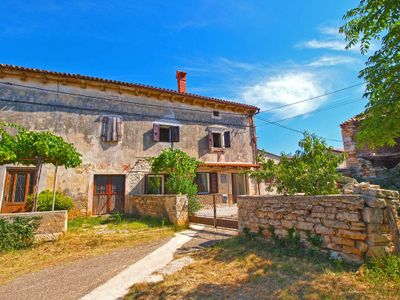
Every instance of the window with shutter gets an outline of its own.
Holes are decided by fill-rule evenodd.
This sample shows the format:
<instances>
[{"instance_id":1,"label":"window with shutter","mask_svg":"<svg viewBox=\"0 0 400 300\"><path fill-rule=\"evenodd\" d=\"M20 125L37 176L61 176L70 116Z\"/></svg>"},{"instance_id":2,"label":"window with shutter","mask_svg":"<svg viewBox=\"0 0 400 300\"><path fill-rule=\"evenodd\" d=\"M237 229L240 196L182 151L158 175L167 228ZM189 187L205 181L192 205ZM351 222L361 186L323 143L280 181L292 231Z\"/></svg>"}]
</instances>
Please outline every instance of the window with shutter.
<instances>
[{"instance_id":1,"label":"window with shutter","mask_svg":"<svg viewBox=\"0 0 400 300\"><path fill-rule=\"evenodd\" d=\"M122 117L116 116L103 116L102 119L101 128L101 132L100 136L102 141L105 142L117 142L121 140L122 136Z\"/></svg>"},{"instance_id":2,"label":"window with shutter","mask_svg":"<svg viewBox=\"0 0 400 300\"><path fill-rule=\"evenodd\" d=\"M157 142L179 142L180 140L180 130L179 126L171 126L159 124L153 124L153 140Z\"/></svg>"}]
</instances>

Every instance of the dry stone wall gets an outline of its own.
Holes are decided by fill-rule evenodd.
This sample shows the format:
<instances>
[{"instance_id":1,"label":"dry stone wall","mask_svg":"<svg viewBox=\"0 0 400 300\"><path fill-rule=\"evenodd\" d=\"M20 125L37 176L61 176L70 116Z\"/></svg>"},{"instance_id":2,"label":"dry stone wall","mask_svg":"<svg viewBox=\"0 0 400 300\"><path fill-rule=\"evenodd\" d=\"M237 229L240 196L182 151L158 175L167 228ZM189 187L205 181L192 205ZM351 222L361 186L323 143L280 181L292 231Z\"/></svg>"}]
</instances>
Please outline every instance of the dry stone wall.
<instances>
[{"instance_id":1,"label":"dry stone wall","mask_svg":"<svg viewBox=\"0 0 400 300\"><path fill-rule=\"evenodd\" d=\"M40 224L35 233L35 239L38 241L49 241L56 240L60 235L64 234L67 230L67 226L68 214L66 210L61 211L53 211L37 212L15 213L0 214L0 219L12 220L18 217L40 217Z\"/></svg>"},{"instance_id":2,"label":"dry stone wall","mask_svg":"<svg viewBox=\"0 0 400 300\"><path fill-rule=\"evenodd\" d=\"M242 232L245 227L256 233L260 227L266 229L270 226L274 226L276 235L283 237L287 235L289 229L294 228L299 231L302 239L306 241L307 231L321 235L323 239L323 249L328 250L348 261L361 262L364 256L380 256L396 251L396 228L392 225L397 223L397 215L396 210L399 206L399 192L381 189L377 186L362 183L345 190L346 194L314 196L240 196L238 202L238 209L239 231ZM263 231L268 235L268 230Z\"/></svg>"},{"instance_id":3,"label":"dry stone wall","mask_svg":"<svg viewBox=\"0 0 400 300\"><path fill-rule=\"evenodd\" d=\"M172 223L176 225L188 225L188 199L186 195L130 195L129 200L125 204L125 213L138 215L143 216L149 216L161 218L169 220Z\"/></svg>"}]
</instances>

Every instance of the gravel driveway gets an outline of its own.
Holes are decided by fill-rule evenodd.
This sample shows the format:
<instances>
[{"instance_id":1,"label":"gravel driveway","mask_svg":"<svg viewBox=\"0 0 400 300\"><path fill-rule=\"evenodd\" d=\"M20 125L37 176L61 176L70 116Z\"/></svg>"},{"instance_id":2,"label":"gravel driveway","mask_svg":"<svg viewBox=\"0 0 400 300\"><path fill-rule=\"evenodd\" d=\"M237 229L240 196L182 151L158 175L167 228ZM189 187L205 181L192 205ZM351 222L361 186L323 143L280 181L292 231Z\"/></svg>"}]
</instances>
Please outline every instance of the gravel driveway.
<instances>
[{"instance_id":1,"label":"gravel driveway","mask_svg":"<svg viewBox=\"0 0 400 300\"><path fill-rule=\"evenodd\" d=\"M18 299L78 299L109 279L124 269L152 252L168 241L170 237L159 241L127 249L120 250L104 255L80 260L64 265L47 268L42 270L20 276L14 280L0 286L0 299L5 299L9 300Z\"/></svg>"}]
</instances>

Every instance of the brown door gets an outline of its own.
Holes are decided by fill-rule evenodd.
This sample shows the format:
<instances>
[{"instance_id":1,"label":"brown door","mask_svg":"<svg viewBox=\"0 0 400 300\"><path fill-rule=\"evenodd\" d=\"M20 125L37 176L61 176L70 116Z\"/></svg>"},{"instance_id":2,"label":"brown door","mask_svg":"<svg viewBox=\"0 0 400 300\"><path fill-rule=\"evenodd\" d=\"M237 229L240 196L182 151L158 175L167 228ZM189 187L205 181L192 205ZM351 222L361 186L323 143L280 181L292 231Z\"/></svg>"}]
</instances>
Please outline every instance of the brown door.
<instances>
[{"instance_id":1,"label":"brown door","mask_svg":"<svg viewBox=\"0 0 400 300\"><path fill-rule=\"evenodd\" d=\"M3 194L3 200L1 212L6 213L23 212L27 211L27 196L33 192L34 178L34 170L30 169L7 169L6 176L5 184Z\"/></svg>"},{"instance_id":2,"label":"brown door","mask_svg":"<svg viewBox=\"0 0 400 300\"><path fill-rule=\"evenodd\" d=\"M244 174L237 174L233 173L232 176L232 189L233 203L237 203L237 196L247 194L247 188L246 179L246 175Z\"/></svg>"},{"instance_id":3,"label":"brown door","mask_svg":"<svg viewBox=\"0 0 400 300\"><path fill-rule=\"evenodd\" d=\"M125 175L94 175L94 187L93 210L93 214L96 215L107 214L117 212L123 213L124 209L125 185Z\"/></svg>"}]
</instances>

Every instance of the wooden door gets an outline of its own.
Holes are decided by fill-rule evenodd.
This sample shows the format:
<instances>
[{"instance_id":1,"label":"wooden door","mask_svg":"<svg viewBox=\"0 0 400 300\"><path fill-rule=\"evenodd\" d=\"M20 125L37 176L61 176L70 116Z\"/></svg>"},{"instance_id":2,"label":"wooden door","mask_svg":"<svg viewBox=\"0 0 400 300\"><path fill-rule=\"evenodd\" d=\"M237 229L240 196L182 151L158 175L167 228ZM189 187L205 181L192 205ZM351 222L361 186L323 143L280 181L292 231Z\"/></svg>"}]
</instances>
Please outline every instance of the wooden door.
<instances>
[{"instance_id":1,"label":"wooden door","mask_svg":"<svg viewBox=\"0 0 400 300\"><path fill-rule=\"evenodd\" d=\"M232 189L233 203L237 203L237 196L247 194L247 189L246 178L245 174L237 174L233 173L232 176Z\"/></svg>"},{"instance_id":2,"label":"wooden door","mask_svg":"<svg viewBox=\"0 0 400 300\"><path fill-rule=\"evenodd\" d=\"M93 214L96 215L108 214L112 213L117 212L123 213L124 209L125 185L125 175L94 175L94 186L93 209Z\"/></svg>"},{"instance_id":3,"label":"wooden door","mask_svg":"<svg viewBox=\"0 0 400 300\"><path fill-rule=\"evenodd\" d=\"M6 213L23 212L27 211L27 196L33 192L34 180L34 170L30 169L7 169L6 173L6 177L3 194L3 200L1 212Z\"/></svg>"}]
</instances>

